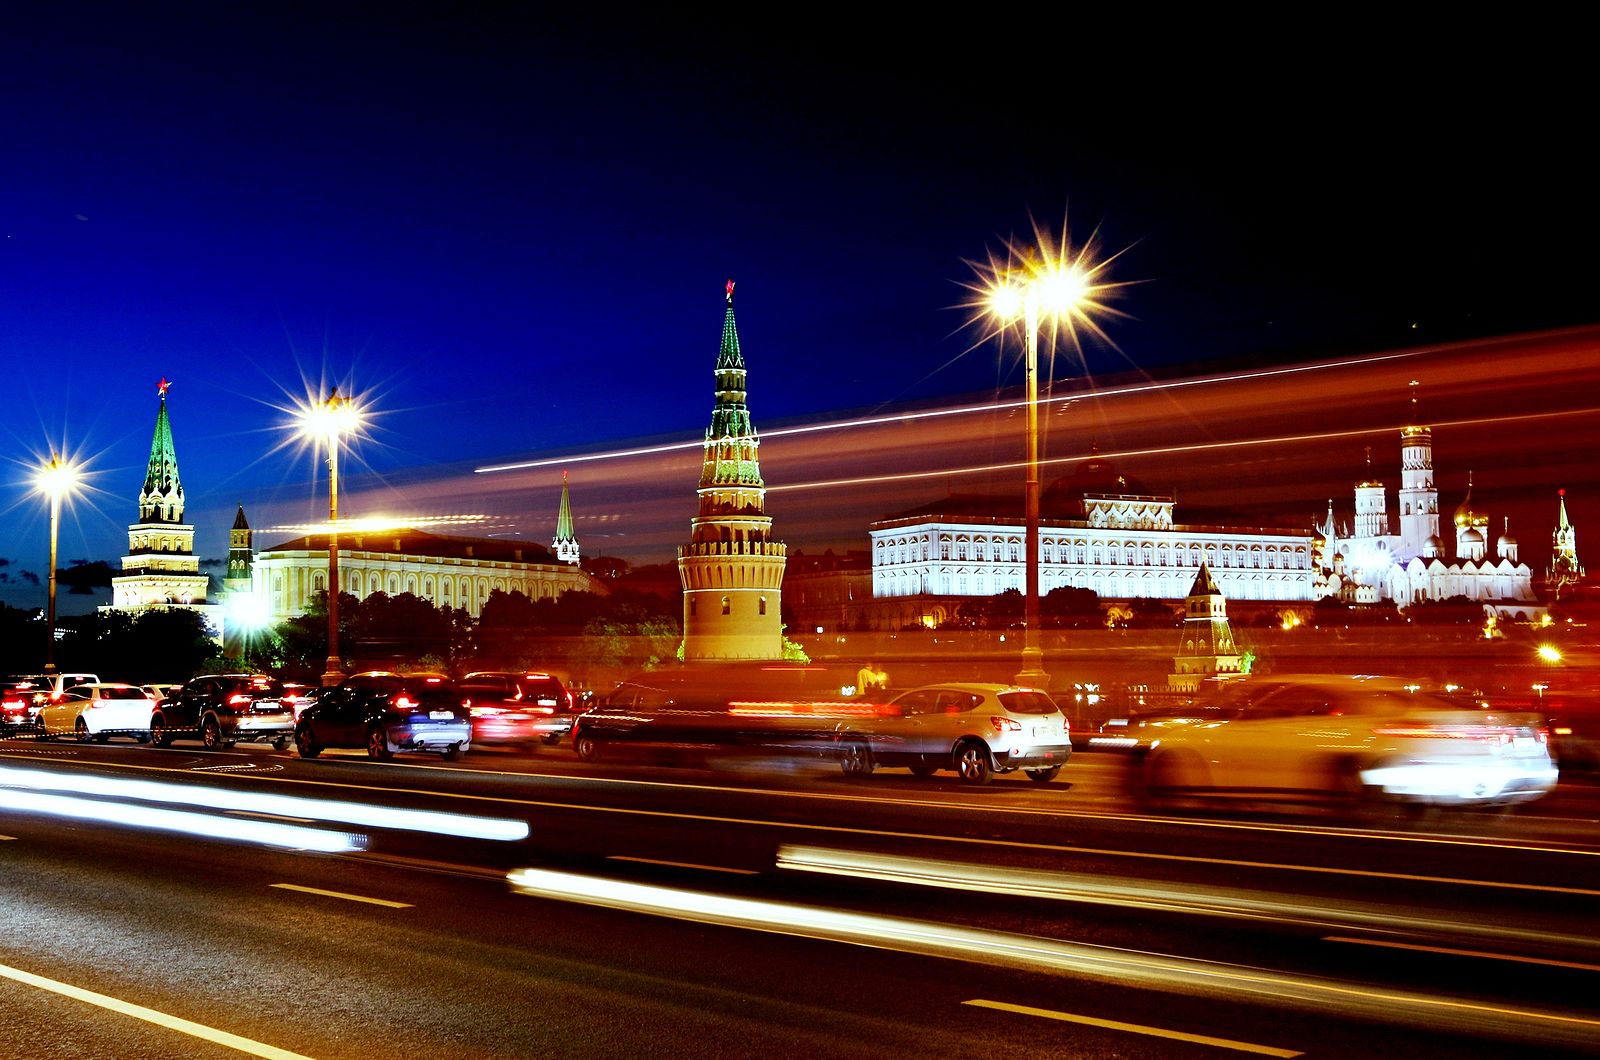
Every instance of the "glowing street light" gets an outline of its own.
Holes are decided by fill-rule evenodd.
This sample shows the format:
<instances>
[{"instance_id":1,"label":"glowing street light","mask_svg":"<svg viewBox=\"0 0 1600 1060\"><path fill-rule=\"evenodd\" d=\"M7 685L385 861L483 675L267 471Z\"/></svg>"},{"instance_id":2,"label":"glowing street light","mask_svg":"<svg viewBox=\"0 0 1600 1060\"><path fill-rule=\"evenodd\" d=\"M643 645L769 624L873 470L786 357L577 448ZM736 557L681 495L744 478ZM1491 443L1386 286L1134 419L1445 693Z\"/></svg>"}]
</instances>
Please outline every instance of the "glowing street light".
<instances>
[{"instance_id":1,"label":"glowing street light","mask_svg":"<svg viewBox=\"0 0 1600 1060\"><path fill-rule=\"evenodd\" d=\"M350 398L339 395L337 385L331 389L326 402L312 404L300 413L300 433L315 444L326 446L329 473L328 576L328 655L321 680L324 686L337 685L344 677L338 642L339 611L338 532L338 471L339 453L343 440L359 432L363 421L362 412Z\"/></svg>"},{"instance_id":2,"label":"glowing street light","mask_svg":"<svg viewBox=\"0 0 1600 1060\"><path fill-rule=\"evenodd\" d=\"M47 602L45 674L56 674L54 652L57 608L58 526L62 499L76 489L82 478L81 471L76 464L53 453L48 461L40 468L35 477L36 488L50 498L49 560Z\"/></svg>"},{"instance_id":3,"label":"glowing street light","mask_svg":"<svg viewBox=\"0 0 1600 1060\"><path fill-rule=\"evenodd\" d=\"M1563 657L1561 651L1555 645L1549 644L1540 644L1536 650L1536 655L1543 661L1549 663L1557 663L1561 662Z\"/></svg>"},{"instance_id":4,"label":"glowing street light","mask_svg":"<svg viewBox=\"0 0 1600 1060\"><path fill-rule=\"evenodd\" d=\"M1078 324L1104 337L1089 315L1103 308L1094 297L1105 286L1095 283L1096 274L1106 266L1089 263L1086 251L1073 252L1062 238L1058 249L1042 232L1037 247L1011 248L1011 261L1003 266L992 261L984 271L986 281L979 289L983 306L1002 329L1022 320L1025 341L1026 433L1024 641L1022 670L1017 676L1018 683L1046 688L1050 677L1043 670L1043 652L1040 641L1039 557L1040 553L1038 386L1039 333L1042 322L1050 322L1052 338L1065 328L1076 346Z\"/></svg>"}]
</instances>

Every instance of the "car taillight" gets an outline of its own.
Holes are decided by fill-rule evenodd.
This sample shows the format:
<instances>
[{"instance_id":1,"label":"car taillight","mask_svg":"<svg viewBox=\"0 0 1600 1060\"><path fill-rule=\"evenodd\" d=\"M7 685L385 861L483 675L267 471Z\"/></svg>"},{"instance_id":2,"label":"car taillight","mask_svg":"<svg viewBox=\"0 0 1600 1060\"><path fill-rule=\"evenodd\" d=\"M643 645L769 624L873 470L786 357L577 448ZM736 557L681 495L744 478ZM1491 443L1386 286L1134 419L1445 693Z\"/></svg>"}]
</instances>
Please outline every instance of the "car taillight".
<instances>
[{"instance_id":1,"label":"car taillight","mask_svg":"<svg viewBox=\"0 0 1600 1060\"><path fill-rule=\"evenodd\" d=\"M573 710L575 705L575 699L573 693L569 690L565 692L566 706L567 711L569 712Z\"/></svg>"},{"instance_id":2,"label":"car taillight","mask_svg":"<svg viewBox=\"0 0 1600 1060\"><path fill-rule=\"evenodd\" d=\"M1435 739L1470 739L1488 743L1511 744L1514 735L1511 730L1499 727L1474 725L1442 725L1434 726L1418 724L1377 728L1373 730L1376 735L1404 738Z\"/></svg>"},{"instance_id":3,"label":"car taillight","mask_svg":"<svg viewBox=\"0 0 1600 1060\"><path fill-rule=\"evenodd\" d=\"M404 694L397 694L391 697L391 706L398 711L410 711L416 709L418 704L413 700Z\"/></svg>"},{"instance_id":4,"label":"car taillight","mask_svg":"<svg viewBox=\"0 0 1600 1060\"><path fill-rule=\"evenodd\" d=\"M1021 731L1023 727L1019 722L1014 719L1004 716L991 716L990 720L993 727L996 731Z\"/></svg>"},{"instance_id":5,"label":"car taillight","mask_svg":"<svg viewBox=\"0 0 1600 1060\"><path fill-rule=\"evenodd\" d=\"M232 706L241 706L249 704L253 701L251 696L246 694L235 694L229 697L228 703Z\"/></svg>"}]
</instances>

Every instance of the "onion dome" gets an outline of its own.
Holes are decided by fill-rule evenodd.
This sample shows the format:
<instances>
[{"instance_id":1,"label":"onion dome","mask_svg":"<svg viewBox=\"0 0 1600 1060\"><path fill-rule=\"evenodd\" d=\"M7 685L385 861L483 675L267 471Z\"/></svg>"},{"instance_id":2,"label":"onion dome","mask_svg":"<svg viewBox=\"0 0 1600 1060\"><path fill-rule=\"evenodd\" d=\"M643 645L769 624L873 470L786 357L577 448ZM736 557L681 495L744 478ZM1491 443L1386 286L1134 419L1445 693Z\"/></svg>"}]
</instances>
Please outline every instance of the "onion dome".
<instances>
[{"instance_id":1,"label":"onion dome","mask_svg":"<svg viewBox=\"0 0 1600 1060\"><path fill-rule=\"evenodd\" d=\"M1429 557L1436 557L1443 554L1444 546L1443 539L1438 535L1430 535L1427 540L1425 546L1425 555Z\"/></svg>"},{"instance_id":2,"label":"onion dome","mask_svg":"<svg viewBox=\"0 0 1600 1060\"><path fill-rule=\"evenodd\" d=\"M1454 515L1454 523L1457 528L1474 527L1484 527L1488 525L1488 516L1476 511L1472 508L1472 472L1469 471L1469 480L1466 494L1461 505L1456 508ZM1485 540L1481 534L1479 540Z\"/></svg>"},{"instance_id":3,"label":"onion dome","mask_svg":"<svg viewBox=\"0 0 1600 1060\"><path fill-rule=\"evenodd\" d=\"M1516 548L1518 542L1509 532L1509 518L1505 518L1504 530L1497 540L1497 547L1500 553L1504 554L1510 549Z\"/></svg>"},{"instance_id":4,"label":"onion dome","mask_svg":"<svg viewBox=\"0 0 1600 1060\"><path fill-rule=\"evenodd\" d=\"M1484 536L1477 530L1469 527L1462 532L1460 536L1460 541L1464 544L1468 544L1479 545L1485 542Z\"/></svg>"}]
</instances>

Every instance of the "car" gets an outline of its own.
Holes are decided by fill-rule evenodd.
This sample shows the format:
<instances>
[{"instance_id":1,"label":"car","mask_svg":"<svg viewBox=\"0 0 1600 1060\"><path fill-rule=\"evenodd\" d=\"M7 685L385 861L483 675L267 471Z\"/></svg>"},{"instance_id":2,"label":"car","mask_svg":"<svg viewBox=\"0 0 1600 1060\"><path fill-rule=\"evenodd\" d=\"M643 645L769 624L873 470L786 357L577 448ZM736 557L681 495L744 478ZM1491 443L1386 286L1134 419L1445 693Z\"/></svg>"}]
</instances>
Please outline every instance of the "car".
<instances>
[{"instance_id":1,"label":"car","mask_svg":"<svg viewBox=\"0 0 1600 1060\"><path fill-rule=\"evenodd\" d=\"M1146 753L1154 742L1173 729L1210 722L1238 713L1237 709L1212 702L1174 705L1169 704L1131 709L1125 715L1109 719L1099 727L1099 734L1088 738L1087 745L1097 750L1120 751L1136 754Z\"/></svg>"},{"instance_id":2,"label":"car","mask_svg":"<svg viewBox=\"0 0 1600 1060\"><path fill-rule=\"evenodd\" d=\"M148 683L141 686L159 704L174 692L182 687L182 683Z\"/></svg>"},{"instance_id":3,"label":"car","mask_svg":"<svg viewBox=\"0 0 1600 1060\"><path fill-rule=\"evenodd\" d=\"M1170 730L1153 741L1139 774L1144 795L1158 801L1187 796L1239 795L1334 799L1368 804L1394 802L1452 806L1509 805L1540 798L1555 786L1557 773L1541 718L1536 714L1490 710L1474 702L1419 691L1397 680L1358 676L1288 676L1252 679L1233 690L1231 705L1216 718Z\"/></svg>"},{"instance_id":4,"label":"car","mask_svg":"<svg viewBox=\"0 0 1600 1060\"><path fill-rule=\"evenodd\" d=\"M290 706L296 723L305 709L316 701L321 692L321 687L291 682L283 682L283 701Z\"/></svg>"},{"instance_id":5,"label":"car","mask_svg":"<svg viewBox=\"0 0 1600 1060\"><path fill-rule=\"evenodd\" d=\"M437 753L446 761L455 760L471 748L472 718L464 697L447 675L430 673L402 674L384 671L368 671L345 678L340 684L322 690L315 703L303 711L294 730L295 747L302 758L314 759L326 748L366 748L370 759L388 760L396 753L424 752Z\"/></svg>"},{"instance_id":6,"label":"car","mask_svg":"<svg viewBox=\"0 0 1600 1060\"><path fill-rule=\"evenodd\" d=\"M49 739L71 733L82 741L106 742L113 736L125 736L142 743L149 740L149 728L154 702L141 687L128 684L94 682L74 685L60 695L45 702L41 711L41 731L44 738Z\"/></svg>"},{"instance_id":7,"label":"car","mask_svg":"<svg viewBox=\"0 0 1600 1060\"><path fill-rule=\"evenodd\" d=\"M914 688L891 699L886 710L841 724L837 736L840 767L847 776L866 776L879 766L909 768L917 777L928 777L941 770L953 770L966 784L987 784L995 773L1009 773L1021 769L1035 783L1054 781L1072 754L1070 726L1064 713L1044 690L1009 684L949 683Z\"/></svg>"},{"instance_id":8,"label":"car","mask_svg":"<svg viewBox=\"0 0 1600 1060\"><path fill-rule=\"evenodd\" d=\"M43 697L36 702L36 693L42 688L31 680L14 678L0 681L0 735L14 735L20 732L31 732L39 728L39 720Z\"/></svg>"},{"instance_id":9,"label":"car","mask_svg":"<svg viewBox=\"0 0 1600 1060\"><path fill-rule=\"evenodd\" d=\"M575 698L556 677L548 673L531 671L518 672L480 671L467 674L458 685L460 691L468 699L473 720L473 743L512 745L536 749L539 743L556 744L573 728Z\"/></svg>"},{"instance_id":10,"label":"car","mask_svg":"<svg viewBox=\"0 0 1600 1060\"><path fill-rule=\"evenodd\" d=\"M198 739L210 750L226 749L238 742L272 742L278 750L286 750L293 735L295 722L291 706L284 701L283 686L270 675L235 673L193 678L156 706L148 722L153 743L165 748L176 739Z\"/></svg>"}]
</instances>

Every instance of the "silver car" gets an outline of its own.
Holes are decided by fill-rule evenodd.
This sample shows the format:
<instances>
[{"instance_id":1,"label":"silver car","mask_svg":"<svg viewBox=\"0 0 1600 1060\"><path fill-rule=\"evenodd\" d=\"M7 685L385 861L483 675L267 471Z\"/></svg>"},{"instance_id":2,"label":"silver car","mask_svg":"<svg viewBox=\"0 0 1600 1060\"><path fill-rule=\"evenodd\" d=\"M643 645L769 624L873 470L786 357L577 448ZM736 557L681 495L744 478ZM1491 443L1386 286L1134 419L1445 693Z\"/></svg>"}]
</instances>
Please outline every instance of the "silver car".
<instances>
[{"instance_id":1,"label":"silver car","mask_svg":"<svg viewBox=\"0 0 1600 1060\"><path fill-rule=\"evenodd\" d=\"M848 776L868 776L877 766L908 767L915 776L927 777L940 770L953 770L966 783L986 785L995 773L1009 773L1021 768L1034 782L1047 783L1058 775L1072 752L1068 720L1044 690L1003 684L953 683L918 687L895 698L881 714L863 716L840 725L836 734L841 769Z\"/></svg>"}]
</instances>

